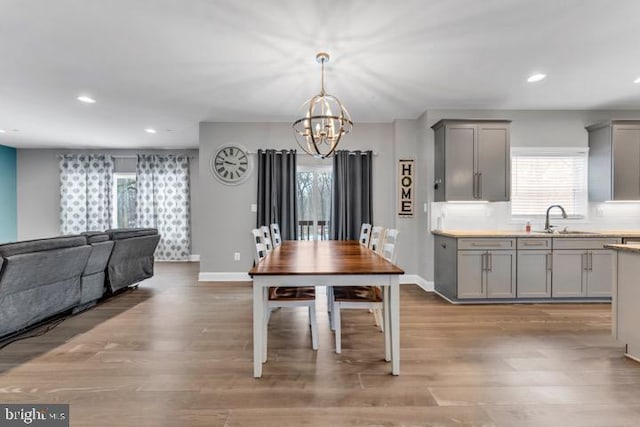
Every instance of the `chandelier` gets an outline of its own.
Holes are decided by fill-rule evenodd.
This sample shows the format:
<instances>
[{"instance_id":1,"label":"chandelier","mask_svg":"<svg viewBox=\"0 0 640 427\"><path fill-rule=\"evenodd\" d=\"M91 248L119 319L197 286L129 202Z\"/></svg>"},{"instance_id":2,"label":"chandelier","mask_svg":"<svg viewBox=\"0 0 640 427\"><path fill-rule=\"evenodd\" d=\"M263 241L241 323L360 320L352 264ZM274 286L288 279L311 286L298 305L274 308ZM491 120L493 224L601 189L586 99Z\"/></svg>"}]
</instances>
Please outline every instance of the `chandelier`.
<instances>
[{"instance_id":1,"label":"chandelier","mask_svg":"<svg viewBox=\"0 0 640 427\"><path fill-rule=\"evenodd\" d=\"M321 52L316 55L316 61L321 64L321 89L319 94L314 96L302 105L303 117L296 120L292 125L297 143L306 153L317 158L324 159L334 155L342 136L350 132L353 127L353 123L347 110L336 97L325 92L324 83L324 64L329 61L329 53Z\"/></svg>"}]
</instances>

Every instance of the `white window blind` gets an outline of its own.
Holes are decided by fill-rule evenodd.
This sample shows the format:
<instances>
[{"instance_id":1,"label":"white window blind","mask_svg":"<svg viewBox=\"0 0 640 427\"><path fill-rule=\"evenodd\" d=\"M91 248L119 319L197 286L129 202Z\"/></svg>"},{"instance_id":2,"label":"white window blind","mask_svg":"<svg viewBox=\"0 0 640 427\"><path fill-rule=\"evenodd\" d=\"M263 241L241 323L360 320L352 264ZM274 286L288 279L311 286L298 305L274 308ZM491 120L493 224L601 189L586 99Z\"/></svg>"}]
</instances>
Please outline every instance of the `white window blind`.
<instances>
[{"instance_id":1,"label":"white window blind","mask_svg":"<svg viewBox=\"0 0 640 427\"><path fill-rule=\"evenodd\" d=\"M525 216L529 217L544 216L547 207L554 204L559 204L565 209L568 217L581 218L586 215L588 194L587 185L587 152L583 149L569 149L547 152L531 149L521 149L512 152L512 188L511 207L513 216Z\"/></svg>"}]
</instances>

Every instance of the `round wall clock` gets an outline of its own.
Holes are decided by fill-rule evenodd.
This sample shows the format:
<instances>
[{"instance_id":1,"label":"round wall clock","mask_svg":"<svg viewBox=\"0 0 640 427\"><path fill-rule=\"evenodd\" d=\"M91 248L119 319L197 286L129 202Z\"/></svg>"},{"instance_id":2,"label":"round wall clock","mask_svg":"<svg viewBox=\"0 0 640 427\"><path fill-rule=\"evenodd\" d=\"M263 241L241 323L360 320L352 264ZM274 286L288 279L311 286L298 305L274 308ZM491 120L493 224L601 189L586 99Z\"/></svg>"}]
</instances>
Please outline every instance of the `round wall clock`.
<instances>
[{"instance_id":1,"label":"round wall clock","mask_svg":"<svg viewBox=\"0 0 640 427\"><path fill-rule=\"evenodd\" d=\"M224 184L235 185L242 183L248 178L252 170L252 162L248 153L244 148L236 144L227 144L218 148L212 155L210 159L210 170L213 175Z\"/></svg>"}]
</instances>

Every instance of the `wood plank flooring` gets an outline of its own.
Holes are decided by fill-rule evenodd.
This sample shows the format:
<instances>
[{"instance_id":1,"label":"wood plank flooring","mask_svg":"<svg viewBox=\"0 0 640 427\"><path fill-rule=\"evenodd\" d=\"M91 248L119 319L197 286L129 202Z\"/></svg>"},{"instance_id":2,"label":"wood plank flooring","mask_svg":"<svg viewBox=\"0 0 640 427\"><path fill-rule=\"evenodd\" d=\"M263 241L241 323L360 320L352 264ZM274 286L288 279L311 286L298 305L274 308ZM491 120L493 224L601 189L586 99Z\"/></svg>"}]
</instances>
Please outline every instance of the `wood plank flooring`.
<instances>
[{"instance_id":1,"label":"wood plank flooring","mask_svg":"<svg viewBox=\"0 0 640 427\"><path fill-rule=\"evenodd\" d=\"M157 264L156 276L136 289L69 319L45 335L12 344L0 351L0 403L70 403L72 426L500 426L627 427L640 425L640 365L623 357L623 348L610 337L610 308L609 304L453 306L413 285L401 285L401 376L391 377L389 364L384 362L383 334L376 330L372 316L364 310L346 310L343 321L343 354L335 355L323 298L319 300L320 351L312 351L305 309L281 309L272 315L269 332L269 352L261 380L252 378L251 288L249 283L197 283L198 264Z\"/></svg>"}]
</instances>

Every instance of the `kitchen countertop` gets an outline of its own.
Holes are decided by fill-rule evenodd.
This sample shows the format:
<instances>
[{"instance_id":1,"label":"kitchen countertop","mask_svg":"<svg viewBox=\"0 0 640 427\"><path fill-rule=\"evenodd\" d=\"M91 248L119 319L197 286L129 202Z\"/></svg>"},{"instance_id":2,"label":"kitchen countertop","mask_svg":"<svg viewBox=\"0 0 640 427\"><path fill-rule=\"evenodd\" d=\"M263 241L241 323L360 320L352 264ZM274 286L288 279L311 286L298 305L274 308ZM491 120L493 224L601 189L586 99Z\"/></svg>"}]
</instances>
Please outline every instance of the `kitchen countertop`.
<instances>
[{"instance_id":1,"label":"kitchen countertop","mask_svg":"<svg viewBox=\"0 0 640 427\"><path fill-rule=\"evenodd\" d=\"M589 234L553 234L544 232L534 231L528 233L524 231L512 230L433 230L432 234L456 238L524 238L528 237L539 238L549 237L556 238L618 238L629 237L633 238L637 237L640 238L640 230L600 230L596 231L586 230L575 230L578 231L589 231Z\"/></svg>"},{"instance_id":2,"label":"kitchen countertop","mask_svg":"<svg viewBox=\"0 0 640 427\"><path fill-rule=\"evenodd\" d=\"M620 251L635 252L640 253L640 244L613 244L611 245L606 245L603 247L610 249L618 250Z\"/></svg>"}]
</instances>

